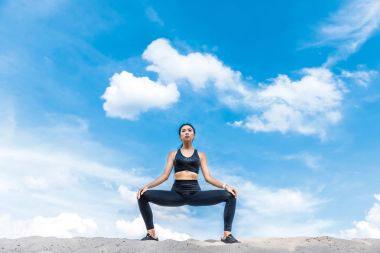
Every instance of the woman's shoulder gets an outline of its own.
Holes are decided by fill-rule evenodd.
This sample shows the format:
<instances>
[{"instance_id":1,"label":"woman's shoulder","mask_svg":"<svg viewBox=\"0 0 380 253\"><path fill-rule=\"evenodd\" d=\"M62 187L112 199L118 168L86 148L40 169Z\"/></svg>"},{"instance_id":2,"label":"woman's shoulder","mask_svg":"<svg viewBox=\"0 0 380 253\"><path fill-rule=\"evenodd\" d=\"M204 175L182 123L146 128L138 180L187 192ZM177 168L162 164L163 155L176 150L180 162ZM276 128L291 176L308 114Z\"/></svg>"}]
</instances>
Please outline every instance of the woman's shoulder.
<instances>
[{"instance_id":1,"label":"woman's shoulder","mask_svg":"<svg viewBox=\"0 0 380 253\"><path fill-rule=\"evenodd\" d=\"M178 150L177 150L171 149L173 150L170 150L168 154L170 155L168 156L175 156Z\"/></svg>"},{"instance_id":2,"label":"woman's shoulder","mask_svg":"<svg viewBox=\"0 0 380 253\"><path fill-rule=\"evenodd\" d=\"M200 151L197 149L196 149L199 156L200 157L204 157L205 155L205 153L201 151Z\"/></svg>"}]
</instances>

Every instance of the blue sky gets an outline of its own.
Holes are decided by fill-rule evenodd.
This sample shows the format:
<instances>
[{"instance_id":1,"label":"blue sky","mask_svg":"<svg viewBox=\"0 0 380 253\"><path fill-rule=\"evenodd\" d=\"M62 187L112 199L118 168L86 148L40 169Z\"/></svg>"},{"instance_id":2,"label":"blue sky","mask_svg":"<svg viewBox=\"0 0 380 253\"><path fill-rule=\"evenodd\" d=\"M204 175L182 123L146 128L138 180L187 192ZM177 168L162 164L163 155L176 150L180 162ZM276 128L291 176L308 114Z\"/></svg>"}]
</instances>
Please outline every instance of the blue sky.
<instances>
[{"instance_id":1,"label":"blue sky","mask_svg":"<svg viewBox=\"0 0 380 253\"><path fill-rule=\"evenodd\" d=\"M315 1L268 1L262 2L186 1L82 1L75 3L64 0L40 1L0 1L0 201L0 236L9 238L33 235L68 237L75 236L97 236L139 238L145 234L145 228L134 196L138 188L153 180L161 174L169 151L177 149L180 143L176 130L182 122L192 122L198 132L193 146L207 154L209 168L214 178L237 187L239 195L232 232L238 237L330 235L340 237L380 237L379 142L380 99L379 76L380 67L379 0ZM223 204L206 207L161 207L152 204L155 226L160 239L172 238L178 240L219 238L223 229ZM173 172L168 181L155 188L169 190L174 179ZM205 183L201 173L199 178L202 189L217 189Z\"/></svg>"}]
</instances>

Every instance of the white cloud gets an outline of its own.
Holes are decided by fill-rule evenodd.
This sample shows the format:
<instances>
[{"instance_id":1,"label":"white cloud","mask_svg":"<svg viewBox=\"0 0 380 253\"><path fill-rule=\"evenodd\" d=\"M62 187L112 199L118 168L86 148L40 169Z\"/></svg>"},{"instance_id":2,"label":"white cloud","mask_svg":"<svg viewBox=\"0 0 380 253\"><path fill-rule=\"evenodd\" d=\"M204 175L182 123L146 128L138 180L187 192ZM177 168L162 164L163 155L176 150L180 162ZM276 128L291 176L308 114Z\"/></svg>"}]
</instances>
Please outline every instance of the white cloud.
<instances>
[{"instance_id":1,"label":"white cloud","mask_svg":"<svg viewBox=\"0 0 380 253\"><path fill-rule=\"evenodd\" d=\"M280 75L268 85L261 84L257 89L250 88L242 79L241 73L226 66L218 59L210 54L195 52L187 54L181 54L170 45L169 41L162 39L157 39L151 43L143 53L143 58L151 63L146 70L156 72L162 82L173 82L180 83L184 81L190 84L196 92L207 87L215 88L218 99L231 108L243 107L253 112L244 120L239 120L229 124L245 128L257 132L269 132L278 131L282 133L295 132L306 135L318 135L325 139L328 126L338 123L342 117L340 110L344 89L342 81L326 68L306 68L302 70L303 77L299 80L293 81L286 75Z\"/></svg>"},{"instance_id":2,"label":"white cloud","mask_svg":"<svg viewBox=\"0 0 380 253\"><path fill-rule=\"evenodd\" d=\"M191 216L195 214L193 213L192 213L188 205L176 207L175 208L175 212L173 212L174 209L169 207L161 206L157 205L153 208L155 208L155 217L159 218L162 221L173 223L180 222L186 222L189 218Z\"/></svg>"},{"instance_id":3,"label":"white cloud","mask_svg":"<svg viewBox=\"0 0 380 253\"><path fill-rule=\"evenodd\" d=\"M118 189L119 192L122 198L126 200L131 204L136 204L137 202L137 200L136 191L130 190L129 187L128 187L124 185L120 185Z\"/></svg>"},{"instance_id":4,"label":"white cloud","mask_svg":"<svg viewBox=\"0 0 380 253\"><path fill-rule=\"evenodd\" d=\"M8 142L0 142L0 202L3 203L0 215L0 234L4 237L12 238L33 235L67 237L76 236L90 236L123 237L127 235L137 239L142 237L145 233L145 225L141 222L133 222L127 231L118 228L123 227L123 223L117 222L122 219L131 220L140 214L136 197L137 188L153 179L147 176L140 175L135 168L121 168L108 165L102 161L102 157L112 157L114 161L125 157L125 153L121 154L100 145L89 138L88 127L83 127L80 120L75 118L74 125L71 118L60 114L58 122L54 119L55 115L49 115L50 123L39 128L25 129L18 128L17 115L11 103L0 107L0 129L8 129ZM190 220L185 216L190 213L187 207L178 207L173 215L173 209L166 209L160 206L155 206L155 218L156 224L161 238L174 238L180 240L190 238L187 234L175 232L187 225L185 221L180 227L176 222Z\"/></svg>"},{"instance_id":5,"label":"white cloud","mask_svg":"<svg viewBox=\"0 0 380 253\"><path fill-rule=\"evenodd\" d=\"M91 219L87 219L81 218L78 214L68 213L63 213L55 217L43 217L41 216L35 217L30 221L31 234L36 235L46 236L69 237L76 235L84 234L88 234L96 229L97 227L96 223Z\"/></svg>"},{"instance_id":6,"label":"white cloud","mask_svg":"<svg viewBox=\"0 0 380 253\"><path fill-rule=\"evenodd\" d=\"M51 189L59 189L64 188L69 184L78 186L80 181L85 177L99 179L103 182L104 180L116 183L128 182L131 185L135 186L143 182L143 178L141 178L130 171L123 171L120 169L109 167L96 162L83 160L67 153L55 152L42 149L37 149L31 150L28 148L10 148L0 147L0 165L2 168L3 176L15 177L14 180L8 181L16 186L20 189L30 189L28 188L47 186L48 183L46 178L48 178ZM16 177L18 177L26 179L20 182Z\"/></svg>"},{"instance_id":7,"label":"white cloud","mask_svg":"<svg viewBox=\"0 0 380 253\"><path fill-rule=\"evenodd\" d=\"M150 20L155 23L159 24L160 26L164 26L164 22L163 21L159 16L156 10L151 7L148 7L146 10L146 14L149 19Z\"/></svg>"},{"instance_id":8,"label":"white cloud","mask_svg":"<svg viewBox=\"0 0 380 253\"><path fill-rule=\"evenodd\" d=\"M368 86L373 79L374 77L378 75L378 72L373 70L362 70L352 71L342 70L341 75L341 77L351 79L358 85L364 87L368 87Z\"/></svg>"},{"instance_id":9,"label":"white cloud","mask_svg":"<svg viewBox=\"0 0 380 253\"><path fill-rule=\"evenodd\" d=\"M136 120L141 113L151 109L165 109L178 101L180 95L175 84L171 83L167 85L163 85L159 82L155 82L146 77L137 77L130 73L123 70L120 74L116 73L111 77L110 85L102 96L102 98L106 100L103 107L109 117L118 117L130 120Z\"/></svg>"},{"instance_id":10,"label":"white cloud","mask_svg":"<svg viewBox=\"0 0 380 253\"><path fill-rule=\"evenodd\" d=\"M322 139L327 138L327 131L329 127L339 122L342 118L341 107L346 90L340 77L348 77L348 71L339 77L335 75L328 69L323 67L305 68L301 71L302 77L298 80L291 80L289 76L282 74L275 78L268 84L260 83L258 87L252 88L243 80L240 72L233 70L211 54L196 52L182 54L172 47L169 41L165 39L157 39L149 44L142 56L149 64L146 69L158 74L158 81L154 82L146 77L136 77L132 74L124 71L120 74L116 74L112 77L111 85L103 96L107 100L104 107L108 115L133 120L137 119L139 114L153 108L159 108L164 109L178 100L179 96L177 85L184 83L190 84L194 91L199 92L207 88L214 89L216 97L224 104L233 109L244 109L250 114L244 119L226 123L233 126L241 127L254 132L279 132L284 133L293 132L305 135L317 135ZM362 73L350 74L365 83L368 78ZM167 87L160 83L170 83ZM158 99L151 99L158 94Z\"/></svg>"},{"instance_id":11,"label":"white cloud","mask_svg":"<svg viewBox=\"0 0 380 253\"><path fill-rule=\"evenodd\" d=\"M177 89L177 84L185 82L189 82L194 90L199 91L203 89L209 84L216 89L218 98L225 104L231 107L235 107L242 104L241 100L250 95L248 88L244 85L241 79L241 73L226 66L217 58L209 54L204 54L197 52L182 55L170 45L169 41L162 39L158 39L149 44L142 56L146 60L151 63L147 68L148 71L152 71L158 74L158 81L153 81L146 77L137 77L126 71L114 74L108 87L102 97L106 101L103 106L108 116L121 118L131 120L137 120L140 113L153 109L168 109L170 105L175 104L178 100L180 95Z\"/></svg>"},{"instance_id":12,"label":"white cloud","mask_svg":"<svg viewBox=\"0 0 380 253\"><path fill-rule=\"evenodd\" d=\"M143 53L143 58L153 64L147 66L147 70L158 73L160 80L164 82L177 82L186 81L191 84L194 90L199 91L205 88L209 84L215 87L221 101L230 106L234 106L242 98L249 95L248 88L243 84L242 80L241 73L237 71L233 71L230 67L224 65L221 61L211 54L195 52L185 55L181 54L171 46L168 40L164 39L157 39L151 43Z\"/></svg>"},{"instance_id":13,"label":"white cloud","mask_svg":"<svg viewBox=\"0 0 380 253\"><path fill-rule=\"evenodd\" d=\"M116 228L120 230L124 233L126 237L137 237L142 235L147 232L146 231L145 225L143 220L141 216L138 217L130 221L126 221L121 219L116 221L115 224Z\"/></svg>"},{"instance_id":14,"label":"white cloud","mask_svg":"<svg viewBox=\"0 0 380 253\"><path fill-rule=\"evenodd\" d=\"M9 99L4 99L1 97L2 100L0 112L0 120L1 118L0 125L0 139L1 139L3 143L7 143L11 140L14 135L15 130L16 126L15 112L13 108L12 103Z\"/></svg>"},{"instance_id":15,"label":"white cloud","mask_svg":"<svg viewBox=\"0 0 380 253\"><path fill-rule=\"evenodd\" d=\"M9 215L0 215L0 232L2 237L13 238L31 236L46 236L65 237L63 238L86 235L94 235L98 228L96 222L92 219L83 218L75 213L62 213L54 217L49 217L37 216L30 219L21 220L15 220Z\"/></svg>"},{"instance_id":16,"label":"white cloud","mask_svg":"<svg viewBox=\"0 0 380 253\"><path fill-rule=\"evenodd\" d=\"M354 228L349 229L341 231L340 233L342 237L353 238L380 238L380 194L375 194L374 196L377 201L377 203L376 201L368 212L364 220L358 221L354 221Z\"/></svg>"},{"instance_id":17,"label":"white cloud","mask_svg":"<svg viewBox=\"0 0 380 253\"><path fill-rule=\"evenodd\" d=\"M95 223L102 224L97 231L76 229L67 227L67 231L79 232L86 236L122 236L119 234L115 235L114 229L109 227L122 213L125 217L138 214L137 199L125 202L117 193L117 186L128 183L128 188L136 188L151 179L136 174L131 170L123 170L107 166L97 162L89 161L84 157L79 158L68 152L63 154L55 151L40 149L33 149L27 145L22 148L16 147L8 148L0 147L0 166L2 170L0 177L0 182L7 182L0 186L0 199L2 203L2 214L11 214L16 217L16 221L21 217L32 217L55 213L65 212L76 213L81 216L92 216ZM65 216L61 219L55 220L31 218L30 224L34 227L40 226L39 222L46 222L49 229L50 221L60 223ZM49 231L56 231L47 229L46 230L28 229L28 235L41 234L48 236ZM66 226L49 235L54 236L70 236L65 232ZM13 230L14 236L26 235L22 225ZM113 187L105 187L105 182ZM119 214L119 210L126 210ZM22 208L19 207L22 202Z\"/></svg>"},{"instance_id":18,"label":"white cloud","mask_svg":"<svg viewBox=\"0 0 380 253\"><path fill-rule=\"evenodd\" d=\"M249 105L253 108L263 110L260 115L254 114L249 116L243 121L237 121L230 123L232 126L243 127L254 132L265 132L278 131L282 133L295 132L306 135L312 135L317 134L322 138L326 138L326 131L327 127L340 121L342 117L340 109L345 89L341 81L330 71L324 68L307 68L302 71L304 75L299 81L292 81L287 75L280 75L274 79L272 83L259 89L254 96L252 101L249 101Z\"/></svg>"},{"instance_id":19,"label":"white cloud","mask_svg":"<svg viewBox=\"0 0 380 253\"><path fill-rule=\"evenodd\" d=\"M143 54L143 58L153 64L147 66L147 70L155 72L159 74L160 79L166 82L175 82L179 80L187 80L196 89L201 89L205 87L208 81L214 81L217 88L223 89L240 81L241 73L233 71L228 67L224 66L223 63L213 56L209 54L203 54L198 52L190 53L186 55L182 55L170 45L169 41L164 39L158 39L150 43L150 44Z\"/></svg>"},{"instance_id":20,"label":"white cloud","mask_svg":"<svg viewBox=\"0 0 380 253\"><path fill-rule=\"evenodd\" d=\"M325 231L333 225L333 223L331 220L314 219L313 218L301 220L294 221L294 220L283 219L269 220L261 217L260 216L261 220L256 220L252 228L256 230L255 232L255 236L266 237L290 237L303 236L301 237L310 236L314 236L329 235L329 233ZM253 219L247 215L248 222Z\"/></svg>"},{"instance_id":21,"label":"white cloud","mask_svg":"<svg viewBox=\"0 0 380 253\"><path fill-rule=\"evenodd\" d=\"M315 170L317 170L320 166L319 161L320 163L321 157L316 155L315 155L305 152L300 152L302 153L298 153L284 156L283 159L288 160L297 160L302 162L309 168Z\"/></svg>"},{"instance_id":22,"label":"white cloud","mask_svg":"<svg viewBox=\"0 0 380 253\"><path fill-rule=\"evenodd\" d=\"M135 217L139 212L137 204L137 200L126 203L120 196L117 190L120 185L124 185L132 191L152 179L146 176L138 174L135 168L123 168L106 165L105 158L111 157L116 160L126 159L125 154L120 154L95 142L89 138L88 129L80 124L72 124L71 117L61 116L57 126L51 114L49 117L51 122L42 126L24 129L19 127L15 111L10 104L6 105L2 104L0 111L0 129L6 129L7 140L2 139L0 143L0 200L2 204L1 213L0 234L4 236L12 236L17 237L35 234L39 235L66 236L74 235L94 236L122 236L122 234L117 234L113 222L121 217ZM90 221L82 217L91 217Z\"/></svg>"},{"instance_id":23,"label":"white cloud","mask_svg":"<svg viewBox=\"0 0 380 253\"><path fill-rule=\"evenodd\" d=\"M321 36L321 40L318 44L325 44L337 46L337 51L329 57L324 66L330 66L356 52L365 41L378 30L380 22L380 2L377 0L349 0L344 3L342 7L327 20L320 28L319 32Z\"/></svg>"},{"instance_id":24,"label":"white cloud","mask_svg":"<svg viewBox=\"0 0 380 253\"><path fill-rule=\"evenodd\" d=\"M323 201L308 193L300 190L290 189L285 188L279 189L273 189L257 186L248 181L246 181L239 184L239 188L241 192L242 202L243 208L254 211L256 214L266 216L295 215L313 213L323 202Z\"/></svg>"},{"instance_id":25,"label":"white cloud","mask_svg":"<svg viewBox=\"0 0 380 253\"><path fill-rule=\"evenodd\" d=\"M12 190L14 186L13 184L9 182L8 178L4 177L2 178L0 178L0 192L6 192Z\"/></svg>"},{"instance_id":26,"label":"white cloud","mask_svg":"<svg viewBox=\"0 0 380 253\"><path fill-rule=\"evenodd\" d=\"M324 205L328 200L318 197L315 192L311 192L304 189L290 188L282 188L264 187L256 184L250 180L239 176L232 176L228 174L224 174L218 176L236 188L238 192L237 206L232 230L237 231L245 237L260 236L314 236L324 234L333 226L334 222L331 220L318 218L317 213Z\"/></svg>"},{"instance_id":27,"label":"white cloud","mask_svg":"<svg viewBox=\"0 0 380 253\"><path fill-rule=\"evenodd\" d=\"M157 231L157 236L158 234L160 235L159 239L161 240L172 239L180 241L184 241L185 240L190 239L190 235L186 233L181 233L173 231L172 229L166 228L163 227L156 223L155 228Z\"/></svg>"},{"instance_id":28,"label":"white cloud","mask_svg":"<svg viewBox=\"0 0 380 253\"><path fill-rule=\"evenodd\" d=\"M43 177L26 176L25 178L24 176L24 182L27 188L40 190L47 189L49 186L48 179L47 179Z\"/></svg>"},{"instance_id":29,"label":"white cloud","mask_svg":"<svg viewBox=\"0 0 380 253\"><path fill-rule=\"evenodd\" d=\"M124 233L129 237L135 237L140 235L146 233L145 225L143 220L141 216L140 216L130 221L120 220L116 221L116 227ZM176 232L170 229L162 227L161 225L155 223L154 225L156 234L160 241L168 239L178 240L179 241L183 241L191 238L189 234ZM135 229L138 228L140 229Z\"/></svg>"}]
</instances>

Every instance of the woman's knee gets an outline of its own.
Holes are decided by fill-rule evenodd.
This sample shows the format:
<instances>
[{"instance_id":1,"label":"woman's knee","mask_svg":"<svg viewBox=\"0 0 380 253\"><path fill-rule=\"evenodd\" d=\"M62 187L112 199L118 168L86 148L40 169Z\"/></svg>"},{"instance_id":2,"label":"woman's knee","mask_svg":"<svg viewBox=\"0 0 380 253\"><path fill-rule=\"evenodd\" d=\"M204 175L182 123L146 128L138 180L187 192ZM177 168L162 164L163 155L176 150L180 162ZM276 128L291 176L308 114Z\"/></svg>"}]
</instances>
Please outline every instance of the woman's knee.
<instances>
[{"instance_id":1,"label":"woman's knee","mask_svg":"<svg viewBox=\"0 0 380 253\"><path fill-rule=\"evenodd\" d=\"M141 193L140 198L139 201L141 199L143 201L149 201L149 197L150 193L148 189L147 191L145 191L142 195Z\"/></svg>"},{"instance_id":2,"label":"woman's knee","mask_svg":"<svg viewBox=\"0 0 380 253\"><path fill-rule=\"evenodd\" d=\"M234 195L231 193L227 191L224 192L224 193L227 200L231 201L232 200L236 200Z\"/></svg>"}]
</instances>

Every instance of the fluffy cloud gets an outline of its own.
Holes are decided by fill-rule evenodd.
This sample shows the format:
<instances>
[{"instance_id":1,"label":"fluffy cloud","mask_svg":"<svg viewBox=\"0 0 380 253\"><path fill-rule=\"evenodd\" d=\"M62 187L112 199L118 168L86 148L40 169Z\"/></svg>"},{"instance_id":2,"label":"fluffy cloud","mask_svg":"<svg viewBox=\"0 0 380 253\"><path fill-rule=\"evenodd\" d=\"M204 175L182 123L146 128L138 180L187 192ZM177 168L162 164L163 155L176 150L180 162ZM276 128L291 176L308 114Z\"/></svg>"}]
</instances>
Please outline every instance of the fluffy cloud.
<instances>
[{"instance_id":1,"label":"fluffy cloud","mask_svg":"<svg viewBox=\"0 0 380 253\"><path fill-rule=\"evenodd\" d=\"M189 220L189 217L194 215L196 213L191 212L190 208L186 205L184 206L180 206L175 208L175 212L173 214L173 209L164 206L160 206L156 205L155 208L155 217L159 218L162 221L173 223L178 222L185 222Z\"/></svg>"},{"instance_id":2,"label":"fluffy cloud","mask_svg":"<svg viewBox=\"0 0 380 253\"><path fill-rule=\"evenodd\" d=\"M209 54L204 54L197 52L182 55L170 45L169 41L162 39L157 39L147 47L142 56L145 60L151 63L146 69L158 74L158 81L153 81L146 77L136 77L131 73L124 71L119 74L115 73L111 79L110 85L101 97L106 100L103 107L108 116L121 118L131 120L136 120L140 114L151 109L167 109L171 105L177 102L180 96L176 85L186 82L190 84L195 91L199 91L205 88L209 84L216 89L217 97L225 104L232 107L241 104L241 100L250 95L249 90L243 83L241 77L241 73L226 66L217 58Z\"/></svg>"},{"instance_id":3,"label":"fluffy cloud","mask_svg":"<svg viewBox=\"0 0 380 253\"><path fill-rule=\"evenodd\" d=\"M77 213L62 213L54 217L49 217L37 216L31 219L21 220L15 220L9 215L0 215L0 230L2 237L12 238L30 236L40 236L71 237L85 235L93 235L97 229L97 223L92 219L81 218Z\"/></svg>"},{"instance_id":4,"label":"fluffy cloud","mask_svg":"<svg viewBox=\"0 0 380 253\"><path fill-rule=\"evenodd\" d=\"M169 41L162 39L157 39L151 43L143 53L143 58L153 64L147 66L147 70L158 73L160 79L166 82L177 82L181 80L186 80L197 90L204 88L209 83L213 83L218 90L235 90L237 91L246 89L241 85L241 73L237 71L233 71L230 67L226 66L218 59L216 57L206 53L193 52L186 55L182 55L170 45Z\"/></svg>"},{"instance_id":5,"label":"fluffy cloud","mask_svg":"<svg viewBox=\"0 0 380 253\"><path fill-rule=\"evenodd\" d=\"M115 223L116 228L120 230L124 233L125 233L126 237L137 237L142 235L147 232L146 231L145 225L143 220L141 216L138 217L130 221L121 220L117 220Z\"/></svg>"},{"instance_id":6,"label":"fluffy cloud","mask_svg":"<svg viewBox=\"0 0 380 253\"><path fill-rule=\"evenodd\" d=\"M299 190L282 188L283 189L273 189L257 186L248 181L246 181L239 184L239 189L241 192L241 196L244 200L242 206L247 209L253 211L259 215L266 216L293 215L312 213L323 203L323 201L308 193Z\"/></svg>"},{"instance_id":7,"label":"fluffy cloud","mask_svg":"<svg viewBox=\"0 0 380 253\"><path fill-rule=\"evenodd\" d=\"M162 39L157 39L148 46L142 56L149 64L146 69L158 74L158 82L153 82L146 77L138 78L127 72L123 72L112 77L111 85L103 96L108 101L103 105L108 115L131 119L136 119L140 113L156 107L165 108L170 104L175 103L180 95L175 86L187 82L196 92L206 88L215 89L216 97L224 104L232 108L243 108L252 112L243 120L238 120L229 124L257 132L267 132L278 131L282 133L294 132L306 135L318 135L322 138L325 138L328 126L338 123L342 117L340 107L343 99L344 87L342 81L329 70L325 68L306 68L301 71L302 76L300 80L292 80L286 75L280 75L268 84L261 84L255 88L250 87L242 78L241 73L233 70L211 54L195 52L182 54L172 47L168 40ZM167 87L159 83L171 83ZM158 94L158 99L151 99Z\"/></svg>"},{"instance_id":8,"label":"fluffy cloud","mask_svg":"<svg viewBox=\"0 0 380 253\"><path fill-rule=\"evenodd\" d=\"M132 237L140 235L146 232L144 222L141 216L130 221L120 220L119 219L116 223L116 227L128 236L132 236ZM170 229L162 227L161 225L154 223L156 234L160 240L172 239L174 240L183 241L191 238L189 234L176 232ZM135 229L139 227L139 230Z\"/></svg>"},{"instance_id":9,"label":"fluffy cloud","mask_svg":"<svg viewBox=\"0 0 380 253\"><path fill-rule=\"evenodd\" d=\"M26 129L18 127L17 114L9 103L0 107L0 133L3 134L0 144L0 200L2 204L0 214L0 235L8 237L15 237L35 235L69 237L78 235L85 236L123 236L122 232L115 229L114 221L122 217L129 218L136 216L139 212L136 200L126 202L118 193L119 186L123 185L132 191L152 178L137 174L134 168L121 168L107 165L103 158L110 157L117 160L126 154L119 154L89 139L88 128L81 123L72 125L72 121L66 122L70 118L60 114L58 124L51 114L48 118L55 123L46 124L42 127Z\"/></svg>"},{"instance_id":10,"label":"fluffy cloud","mask_svg":"<svg viewBox=\"0 0 380 253\"><path fill-rule=\"evenodd\" d=\"M319 197L313 192L306 191L301 189L291 188L281 188L263 187L243 178L225 174L220 176L234 186L236 186L239 193L238 202L238 207L236 210L234 221L234 229L240 231L238 233L253 236L314 236L327 233L326 230L331 228L334 222L327 219L319 219L315 216L327 201Z\"/></svg>"},{"instance_id":11,"label":"fluffy cloud","mask_svg":"<svg viewBox=\"0 0 380 253\"><path fill-rule=\"evenodd\" d=\"M0 224L0 234L9 237L16 237L34 235L68 237L76 235L91 236L123 236L115 233L114 227L110 227L115 219L119 218L118 211L125 210L127 216L138 214L137 202L131 198L127 202L117 194L117 186L128 182L129 188L136 188L151 179L139 176L130 171L125 171L107 166L100 163L77 157L69 152L45 150L40 148L32 150L30 146L6 148L0 146L0 166L2 170L0 177L0 199L2 203L2 218ZM56 213L64 213L56 217L46 217ZM80 218L88 215L92 216L91 220ZM15 218L10 218L8 214L12 214ZM27 219L19 217L32 217ZM99 224L99 228L93 224ZM4 232L2 228L8 228ZM8 230L11 226L13 230Z\"/></svg>"},{"instance_id":12,"label":"fluffy cloud","mask_svg":"<svg viewBox=\"0 0 380 253\"><path fill-rule=\"evenodd\" d=\"M349 229L341 231L341 236L349 238L380 238L380 194L375 194L374 196L377 201L374 204L368 212L364 220L360 221L354 221L354 228Z\"/></svg>"},{"instance_id":13,"label":"fluffy cloud","mask_svg":"<svg viewBox=\"0 0 380 253\"><path fill-rule=\"evenodd\" d=\"M208 85L216 90L217 97L220 101L228 106L233 107L241 105L241 101L247 99L250 95L250 90L244 83L240 72L232 70L230 67L224 65L222 61L210 54L205 53L193 52L185 55L180 53L170 45L169 41L162 39L157 39L151 43L143 53L143 58L152 63L147 68L148 71L152 71L158 73L159 79L165 82L175 82L180 83L185 81L191 85L195 91L199 91L203 89Z\"/></svg>"},{"instance_id":14,"label":"fluffy cloud","mask_svg":"<svg viewBox=\"0 0 380 253\"><path fill-rule=\"evenodd\" d=\"M177 102L179 98L179 93L175 84L171 83L167 85L163 85L159 82L155 82L146 77L137 77L130 73L123 70L120 74L116 73L111 77L110 85L102 96L102 98L106 100L103 107L109 117L119 117L124 119L135 120L137 119L139 114L148 110L156 108L159 109L166 109L172 104Z\"/></svg>"},{"instance_id":15,"label":"fluffy cloud","mask_svg":"<svg viewBox=\"0 0 380 253\"><path fill-rule=\"evenodd\" d=\"M91 161L82 160L68 153L55 152L42 149L37 149L31 150L28 148L6 148L0 146L0 165L2 168L2 175L8 183L8 187L23 193L32 190L47 189L60 191L61 189L66 188L69 184L75 187L80 186L80 182L86 178L91 178L101 184L106 181L120 184L123 182L129 182L129 185L136 186L142 183L144 179L136 175L132 172L125 172L120 169L110 167ZM23 177L23 181L18 179Z\"/></svg>"},{"instance_id":16,"label":"fluffy cloud","mask_svg":"<svg viewBox=\"0 0 380 253\"><path fill-rule=\"evenodd\" d=\"M242 121L237 121L230 123L231 125L248 129L257 132L263 132L278 131L282 133L295 132L307 135L317 134L323 139L326 135L326 130L328 126L339 122L342 117L340 109L343 98L343 94L345 90L341 81L330 71L324 68L309 68L302 71L304 75L300 80L292 81L287 75L280 75L274 79L272 83L259 89L253 96L253 100L248 102L251 107L262 110L262 114L252 114Z\"/></svg>"},{"instance_id":17,"label":"fluffy cloud","mask_svg":"<svg viewBox=\"0 0 380 253\"><path fill-rule=\"evenodd\" d=\"M132 190L130 190L128 186L122 185L120 185L118 189L119 192L122 198L126 200L131 204L136 204L137 202L136 195L136 191Z\"/></svg>"}]
</instances>

